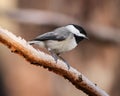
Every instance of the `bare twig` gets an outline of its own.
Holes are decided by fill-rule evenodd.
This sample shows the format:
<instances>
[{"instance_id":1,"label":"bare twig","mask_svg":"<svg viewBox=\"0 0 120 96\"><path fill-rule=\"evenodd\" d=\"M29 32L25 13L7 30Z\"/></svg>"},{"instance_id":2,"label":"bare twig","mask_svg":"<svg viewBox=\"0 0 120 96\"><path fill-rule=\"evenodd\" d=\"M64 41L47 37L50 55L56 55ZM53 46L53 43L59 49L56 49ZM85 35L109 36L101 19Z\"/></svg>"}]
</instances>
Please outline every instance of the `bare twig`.
<instances>
[{"instance_id":1,"label":"bare twig","mask_svg":"<svg viewBox=\"0 0 120 96\"><path fill-rule=\"evenodd\" d=\"M32 64L41 66L49 70L50 71L51 71L62 76L66 79L67 79L77 88L83 91L90 96L109 96L108 94L101 89L96 85L90 81L82 74L75 69L71 67L70 67L69 71L65 63L61 61L58 61L58 64L55 63L54 59L50 56L40 51L38 51L28 44L25 40L20 37L16 37L15 35L8 31L4 29L0 28L0 42L7 46L11 49L11 51L23 56L26 60Z\"/></svg>"}]
</instances>

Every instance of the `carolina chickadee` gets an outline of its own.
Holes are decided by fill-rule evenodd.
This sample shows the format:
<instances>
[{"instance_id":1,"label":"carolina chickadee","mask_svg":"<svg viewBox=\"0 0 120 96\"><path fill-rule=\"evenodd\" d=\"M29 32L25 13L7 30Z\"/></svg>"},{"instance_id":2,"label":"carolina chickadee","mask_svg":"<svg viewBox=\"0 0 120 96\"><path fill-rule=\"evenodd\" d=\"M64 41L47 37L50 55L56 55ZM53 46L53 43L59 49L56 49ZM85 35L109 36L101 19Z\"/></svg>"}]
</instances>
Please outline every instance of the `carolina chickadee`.
<instances>
[{"instance_id":1,"label":"carolina chickadee","mask_svg":"<svg viewBox=\"0 0 120 96\"><path fill-rule=\"evenodd\" d=\"M50 32L48 32L44 34L40 35L31 41L27 42L32 45L32 44L36 44L42 47L48 48L46 49L49 51L56 62L56 64L58 59L59 59L63 60L67 65L69 70L70 66L60 55L61 53L69 51L75 48L78 44L78 43L84 39L88 39L87 36L87 35L84 29L81 27L77 25L73 24L69 24L69 25L62 27L56 29Z\"/></svg>"}]
</instances>

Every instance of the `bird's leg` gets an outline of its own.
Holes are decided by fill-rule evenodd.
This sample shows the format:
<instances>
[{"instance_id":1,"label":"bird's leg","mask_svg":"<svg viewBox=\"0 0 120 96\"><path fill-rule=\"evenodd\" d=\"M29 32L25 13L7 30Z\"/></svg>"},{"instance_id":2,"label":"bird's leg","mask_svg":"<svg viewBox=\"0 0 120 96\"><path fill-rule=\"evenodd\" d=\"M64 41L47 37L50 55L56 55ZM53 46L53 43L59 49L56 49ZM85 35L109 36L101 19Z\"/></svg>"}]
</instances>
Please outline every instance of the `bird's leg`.
<instances>
[{"instance_id":1,"label":"bird's leg","mask_svg":"<svg viewBox=\"0 0 120 96\"><path fill-rule=\"evenodd\" d=\"M60 56L60 54L57 54L52 50L48 48L48 52L49 51L56 62L57 64L57 60L60 59L67 65L69 71L70 67L70 66L67 61Z\"/></svg>"},{"instance_id":2,"label":"bird's leg","mask_svg":"<svg viewBox=\"0 0 120 96\"><path fill-rule=\"evenodd\" d=\"M58 54L54 54L56 53L52 50L50 49L47 50L49 51L56 62L57 64L57 60L60 58L56 55Z\"/></svg>"},{"instance_id":3,"label":"bird's leg","mask_svg":"<svg viewBox=\"0 0 120 96\"><path fill-rule=\"evenodd\" d=\"M58 54L60 60L61 59L67 66L69 71L70 67L70 66L67 61Z\"/></svg>"}]
</instances>

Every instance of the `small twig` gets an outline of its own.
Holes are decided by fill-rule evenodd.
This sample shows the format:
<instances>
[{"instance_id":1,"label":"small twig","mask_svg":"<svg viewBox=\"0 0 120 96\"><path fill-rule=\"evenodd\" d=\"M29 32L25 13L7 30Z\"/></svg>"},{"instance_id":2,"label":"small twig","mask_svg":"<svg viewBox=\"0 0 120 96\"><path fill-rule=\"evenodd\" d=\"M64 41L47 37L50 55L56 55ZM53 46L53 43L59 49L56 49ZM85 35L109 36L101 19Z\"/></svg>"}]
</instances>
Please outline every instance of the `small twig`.
<instances>
[{"instance_id":1,"label":"small twig","mask_svg":"<svg viewBox=\"0 0 120 96\"><path fill-rule=\"evenodd\" d=\"M70 67L69 71L65 63L61 61L58 61L58 64L55 63L54 59L50 56L40 51L38 51L28 44L25 40L20 37L16 37L15 35L8 31L4 29L0 28L0 42L7 46L11 49L11 51L16 53L22 56L29 62L32 64L41 66L49 70L50 71L51 71L62 76L66 79L67 79L77 88L83 91L90 96L109 96L108 94L97 86L86 78L86 77L75 69L71 67Z\"/></svg>"}]
</instances>

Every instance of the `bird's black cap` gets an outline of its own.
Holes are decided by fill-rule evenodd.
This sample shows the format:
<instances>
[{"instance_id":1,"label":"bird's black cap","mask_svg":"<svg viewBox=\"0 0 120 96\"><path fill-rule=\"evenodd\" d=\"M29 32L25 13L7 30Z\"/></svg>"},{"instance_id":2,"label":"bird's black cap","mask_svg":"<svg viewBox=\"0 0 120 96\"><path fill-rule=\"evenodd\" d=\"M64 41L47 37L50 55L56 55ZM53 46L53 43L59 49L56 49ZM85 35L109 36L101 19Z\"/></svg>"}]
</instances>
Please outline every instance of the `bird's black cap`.
<instances>
[{"instance_id":1,"label":"bird's black cap","mask_svg":"<svg viewBox=\"0 0 120 96\"><path fill-rule=\"evenodd\" d=\"M87 36L87 34L85 30L80 26L75 24L70 24L72 25L80 31L80 33L85 34L83 35Z\"/></svg>"},{"instance_id":2,"label":"bird's black cap","mask_svg":"<svg viewBox=\"0 0 120 96\"><path fill-rule=\"evenodd\" d=\"M84 34L86 37L82 37L75 35L74 35L77 43L78 43L84 39L89 39L87 37L87 33L86 32L81 26L74 24L69 24L72 25L77 29L78 29L80 33Z\"/></svg>"}]
</instances>

